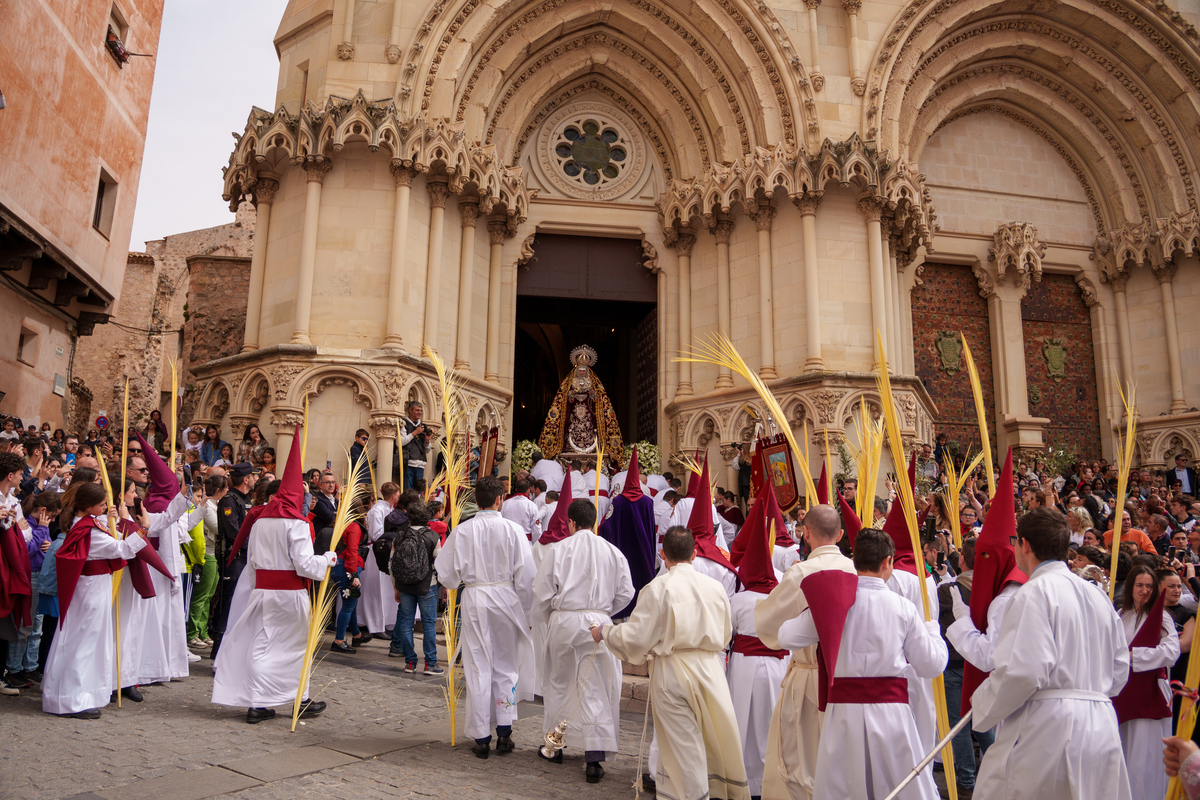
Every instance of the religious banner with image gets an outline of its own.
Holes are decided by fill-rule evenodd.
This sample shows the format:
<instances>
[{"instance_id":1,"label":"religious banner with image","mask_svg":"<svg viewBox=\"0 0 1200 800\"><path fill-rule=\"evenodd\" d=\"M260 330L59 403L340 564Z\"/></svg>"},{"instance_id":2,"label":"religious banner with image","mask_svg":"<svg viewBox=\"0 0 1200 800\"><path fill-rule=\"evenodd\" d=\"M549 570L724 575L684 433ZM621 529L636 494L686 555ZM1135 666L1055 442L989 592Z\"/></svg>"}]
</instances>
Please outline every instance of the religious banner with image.
<instances>
[{"instance_id":1,"label":"religious banner with image","mask_svg":"<svg viewBox=\"0 0 1200 800\"><path fill-rule=\"evenodd\" d=\"M756 460L760 462L761 474L772 480L777 500L781 511L786 513L795 508L799 501L799 493L793 456L786 438L782 433L774 436L759 439L756 444Z\"/></svg>"},{"instance_id":2,"label":"religious banner with image","mask_svg":"<svg viewBox=\"0 0 1200 800\"><path fill-rule=\"evenodd\" d=\"M499 432L498 427L494 426L484 432L481 441L479 463L477 473L478 477L490 476L494 467Z\"/></svg>"}]
</instances>

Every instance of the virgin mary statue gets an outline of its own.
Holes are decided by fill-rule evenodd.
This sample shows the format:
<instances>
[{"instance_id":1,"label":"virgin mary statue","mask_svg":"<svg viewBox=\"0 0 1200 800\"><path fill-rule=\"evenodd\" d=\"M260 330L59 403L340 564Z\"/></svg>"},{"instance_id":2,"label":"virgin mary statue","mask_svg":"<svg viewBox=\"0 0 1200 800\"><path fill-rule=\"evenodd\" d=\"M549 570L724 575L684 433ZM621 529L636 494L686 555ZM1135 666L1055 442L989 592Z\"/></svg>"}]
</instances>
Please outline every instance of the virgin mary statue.
<instances>
[{"instance_id":1,"label":"virgin mary statue","mask_svg":"<svg viewBox=\"0 0 1200 800\"><path fill-rule=\"evenodd\" d=\"M572 370L563 381L547 415L539 443L539 449L544 457L551 459L562 456L594 456L599 442L605 456L620 464L623 458L623 442L619 425L610 401L599 378L591 368L596 363L597 355L591 346L581 345L570 352Z\"/></svg>"}]
</instances>

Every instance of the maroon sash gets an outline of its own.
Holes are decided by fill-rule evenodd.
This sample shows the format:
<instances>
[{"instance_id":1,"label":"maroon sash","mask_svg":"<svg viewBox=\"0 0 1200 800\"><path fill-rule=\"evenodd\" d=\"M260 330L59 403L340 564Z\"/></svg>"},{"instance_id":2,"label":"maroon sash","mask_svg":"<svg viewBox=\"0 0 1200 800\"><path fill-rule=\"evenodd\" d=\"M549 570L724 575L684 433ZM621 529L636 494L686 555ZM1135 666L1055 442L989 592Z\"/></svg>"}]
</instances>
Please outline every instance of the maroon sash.
<instances>
[{"instance_id":1,"label":"maroon sash","mask_svg":"<svg viewBox=\"0 0 1200 800\"><path fill-rule=\"evenodd\" d=\"M1163 719L1172 717L1172 705L1162 693L1158 680L1167 678L1167 669L1160 668L1142 672L1132 671L1123 689L1112 701L1119 723L1137 719ZM1130 648L1139 647L1155 647L1160 643L1165 599L1165 592L1160 592L1156 603L1131 641Z\"/></svg>"},{"instance_id":2,"label":"maroon sash","mask_svg":"<svg viewBox=\"0 0 1200 800\"><path fill-rule=\"evenodd\" d=\"M789 651L769 649L758 637L738 634L733 637L733 652L749 656L756 656L771 657L782 659L790 655Z\"/></svg>"},{"instance_id":3,"label":"maroon sash","mask_svg":"<svg viewBox=\"0 0 1200 800\"><path fill-rule=\"evenodd\" d=\"M306 581L292 570L255 570L255 588L267 590L282 590L286 591L299 590L304 590L306 586Z\"/></svg>"},{"instance_id":4,"label":"maroon sash","mask_svg":"<svg viewBox=\"0 0 1200 800\"><path fill-rule=\"evenodd\" d=\"M908 680L902 677L839 677L834 680L828 692L828 703L858 704L909 703Z\"/></svg>"}]
</instances>

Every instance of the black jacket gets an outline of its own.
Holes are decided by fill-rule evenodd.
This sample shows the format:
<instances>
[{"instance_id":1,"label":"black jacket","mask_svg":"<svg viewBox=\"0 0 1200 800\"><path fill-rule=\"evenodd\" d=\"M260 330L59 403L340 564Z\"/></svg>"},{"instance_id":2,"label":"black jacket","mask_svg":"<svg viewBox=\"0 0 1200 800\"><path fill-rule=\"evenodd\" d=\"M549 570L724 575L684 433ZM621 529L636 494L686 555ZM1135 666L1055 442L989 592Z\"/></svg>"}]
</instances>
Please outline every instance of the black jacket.
<instances>
[{"instance_id":1,"label":"black jacket","mask_svg":"<svg viewBox=\"0 0 1200 800\"><path fill-rule=\"evenodd\" d=\"M410 526L406 526L406 530L399 532L393 544L394 548L398 546L401 539L409 534L422 537L427 548L430 565L432 567L434 560L434 550L440 542L440 534L427 527L422 527L414 529ZM420 597L428 593L435 574L431 568L430 574L423 582L412 584L395 584L396 589L403 593Z\"/></svg>"},{"instance_id":2,"label":"black jacket","mask_svg":"<svg viewBox=\"0 0 1200 800\"><path fill-rule=\"evenodd\" d=\"M957 586L964 603L970 606L970 590L960 579L952 584L943 584L938 586L937 591L939 610L939 623L942 635L947 645L949 656L949 664L954 665L961 665L964 660L963 656L957 652L946 636L946 631L955 621L952 605L953 603L950 592L951 586Z\"/></svg>"},{"instance_id":3,"label":"black jacket","mask_svg":"<svg viewBox=\"0 0 1200 800\"><path fill-rule=\"evenodd\" d=\"M314 521L314 527L319 530L325 527L332 527L336 518L337 508L335 499L327 497L324 493L318 492L315 496L314 504L312 510Z\"/></svg>"},{"instance_id":4,"label":"black jacket","mask_svg":"<svg viewBox=\"0 0 1200 800\"><path fill-rule=\"evenodd\" d=\"M232 547L243 522L246 516L249 505L249 500L246 495L236 489L231 489L221 500L218 504L218 535L223 544L222 552L226 554L220 559L222 566L227 558L228 549ZM242 551L238 555L239 560L244 560L247 546L243 545Z\"/></svg>"}]
</instances>

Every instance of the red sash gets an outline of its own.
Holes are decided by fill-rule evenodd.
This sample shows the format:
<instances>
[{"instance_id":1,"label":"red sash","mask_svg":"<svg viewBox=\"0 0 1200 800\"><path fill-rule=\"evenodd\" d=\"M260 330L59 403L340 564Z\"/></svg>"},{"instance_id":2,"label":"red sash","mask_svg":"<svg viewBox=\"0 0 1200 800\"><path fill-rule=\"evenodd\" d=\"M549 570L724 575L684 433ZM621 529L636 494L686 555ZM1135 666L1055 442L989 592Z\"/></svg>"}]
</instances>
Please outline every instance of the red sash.
<instances>
[{"instance_id":1,"label":"red sash","mask_svg":"<svg viewBox=\"0 0 1200 800\"><path fill-rule=\"evenodd\" d=\"M269 590L304 590L306 586L304 579L291 570L255 570L255 588Z\"/></svg>"},{"instance_id":2,"label":"red sash","mask_svg":"<svg viewBox=\"0 0 1200 800\"><path fill-rule=\"evenodd\" d=\"M87 560L84 565L81 574L84 576L95 576L111 574L117 569L120 569L125 563L120 560ZM119 566L114 566L114 561L118 562Z\"/></svg>"},{"instance_id":3,"label":"red sash","mask_svg":"<svg viewBox=\"0 0 1200 800\"><path fill-rule=\"evenodd\" d=\"M738 634L733 637L733 652L749 656L756 656L771 657L782 659L790 655L789 651L769 649L758 637Z\"/></svg>"},{"instance_id":4,"label":"red sash","mask_svg":"<svg viewBox=\"0 0 1200 800\"><path fill-rule=\"evenodd\" d=\"M909 703L907 678L899 677L862 677L856 678L841 677L835 678L828 692L828 703L858 704Z\"/></svg>"}]
</instances>

